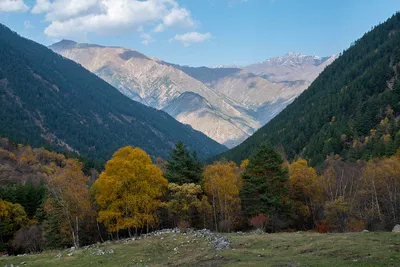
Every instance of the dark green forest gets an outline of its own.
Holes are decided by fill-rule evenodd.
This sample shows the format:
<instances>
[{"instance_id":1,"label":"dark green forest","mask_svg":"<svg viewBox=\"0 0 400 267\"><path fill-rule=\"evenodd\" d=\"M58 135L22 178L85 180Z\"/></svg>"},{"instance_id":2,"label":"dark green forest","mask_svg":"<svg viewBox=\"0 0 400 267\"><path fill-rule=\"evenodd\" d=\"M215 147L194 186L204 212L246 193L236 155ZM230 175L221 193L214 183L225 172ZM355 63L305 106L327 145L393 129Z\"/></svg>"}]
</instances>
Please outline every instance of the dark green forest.
<instances>
[{"instance_id":1,"label":"dark green forest","mask_svg":"<svg viewBox=\"0 0 400 267\"><path fill-rule=\"evenodd\" d=\"M223 152L226 148L199 132L194 130L189 126L181 124L164 112L143 105L129 99L113 87L79 65L53 52L49 49L30 40L21 37L4 26L0 24L0 135L20 143L29 144L36 148L42 146L62 151L68 151L103 163L110 158L113 152L122 146L131 145L143 148L149 155L165 157L169 154L176 143L181 139L189 148L197 151L199 158L205 158Z\"/></svg>"},{"instance_id":2,"label":"dark green forest","mask_svg":"<svg viewBox=\"0 0 400 267\"><path fill-rule=\"evenodd\" d=\"M275 118L240 145L220 156L238 162L248 157L261 143L268 141L284 153L290 161L299 156L309 160L312 166L316 166L323 162L329 155L339 155L349 162L359 159L368 159L372 157L393 155L400 144L400 126L399 122L400 100L399 66L400 62L400 12L382 24L375 27L343 52L338 59L325 69L306 91L302 93L299 97Z\"/></svg>"}]
</instances>

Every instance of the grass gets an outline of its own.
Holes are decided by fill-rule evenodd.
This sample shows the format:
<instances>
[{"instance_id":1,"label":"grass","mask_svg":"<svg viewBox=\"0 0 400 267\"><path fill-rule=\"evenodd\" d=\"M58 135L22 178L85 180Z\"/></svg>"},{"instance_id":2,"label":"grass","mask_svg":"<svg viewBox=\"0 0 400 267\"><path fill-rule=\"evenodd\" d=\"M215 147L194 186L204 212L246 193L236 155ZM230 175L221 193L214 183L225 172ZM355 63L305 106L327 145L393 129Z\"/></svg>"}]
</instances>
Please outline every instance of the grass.
<instances>
[{"instance_id":1,"label":"grass","mask_svg":"<svg viewBox=\"0 0 400 267\"><path fill-rule=\"evenodd\" d=\"M206 240L192 235L176 234L165 234L161 236L154 236L143 240L105 245L89 250L75 250L72 256L68 256L69 251L56 251L33 255L14 257L0 258L0 267L7 265L22 266L21 262L25 262L27 266L55 266L59 267L68 266L214 266L362 266L400 266L400 234L390 233L357 233L335 234L300 233L281 233L277 234L254 235L246 234L227 234L233 244L231 249L216 251ZM92 255L99 249L106 251L112 250L116 253L101 255ZM64 256L59 258L55 256L60 253Z\"/></svg>"}]
</instances>

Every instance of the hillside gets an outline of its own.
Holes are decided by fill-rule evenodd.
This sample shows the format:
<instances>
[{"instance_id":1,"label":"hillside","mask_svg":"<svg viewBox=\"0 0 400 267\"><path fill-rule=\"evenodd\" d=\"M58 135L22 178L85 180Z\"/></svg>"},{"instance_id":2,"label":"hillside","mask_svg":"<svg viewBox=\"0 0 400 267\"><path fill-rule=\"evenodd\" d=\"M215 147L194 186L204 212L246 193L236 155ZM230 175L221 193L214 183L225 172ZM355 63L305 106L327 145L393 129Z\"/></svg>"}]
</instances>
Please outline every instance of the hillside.
<instances>
[{"instance_id":1,"label":"hillside","mask_svg":"<svg viewBox=\"0 0 400 267\"><path fill-rule=\"evenodd\" d=\"M400 85L398 81L398 67L400 63L400 14L398 13L384 23L376 27L357 41L335 61L324 70L305 92L275 118L240 145L221 156L238 161L248 157L253 150L264 141L269 141L274 145L283 149L289 159L293 159L297 154L310 160L312 165L316 165L322 162L328 154L339 154L348 160L393 154L400 145L400 136L398 118L400 107Z\"/></svg>"},{"instance_id":2,"label":"hillside","mask_svg":"<svg viewBox=\"0 0 400 267\"><path fill-rule=\"evenodd\" d=\"M144 55L134 50L118 47L109 47L92 44L80 44L72 41L64 40L49 46L52 50L83 65L83 66L114 86L127 96L144 104L165 111L182 123L188 124L215 140L229 147L233 147L243 141L276 115L307 87L310 83L334 58L324 58L323 62L314 62L309 57L299 54L287 55L280 57L281 61L272 60L268 70L274 73L275 66L277 71L276 75L288 74L286 79L278 81L270 80L240 68L230 68L226 67L216 68L182 66L170 63ZM285 62L292 62L292 64L282 64Z\"/></svg>"},{"instance_id":3,"label":"hillside","mask_svg":"<svg viewBox=\"0 0 400 267\"><path fill-rule=\"evenodd\" d=\"M224 151L225 147L212 140L203 134L194 130L189 126L180 123L166 113L146 106L129 99L113 87L71 60L66 59L47 48L34 42L19 36L3 25L0 26L0 135L18 142L27 143L35 147L42 146L50 146L57 149L73 152L103 162L110 157L115 150L126 145L139 146L153 156L159 156L166 157L171 151L177 141L181 140L192 149L197 150L201 159Z\"/></svg>"},{"instance_id":4,"label":"hillside","mask_svg":"<svg viewBox=\"0 0 400 267\"><path fill-rule=\"evenodd\" d=\"M393 266L400 260L398 249L400 238L399 233L358 233L336 234L322 234L302 232L296 233L284 233L264 235L252 234L227 234L232 243L232 247L216 251L207 239L198 234L174 233L161 233L157 233L142 240L124 240L88 246L78 250L49 251L38 254L4 257L0 257L0 265L5 266L22 266L22 262L28 266L88 266L92 265L111 266L262 266Z\"/></svg>"}]
</instances>

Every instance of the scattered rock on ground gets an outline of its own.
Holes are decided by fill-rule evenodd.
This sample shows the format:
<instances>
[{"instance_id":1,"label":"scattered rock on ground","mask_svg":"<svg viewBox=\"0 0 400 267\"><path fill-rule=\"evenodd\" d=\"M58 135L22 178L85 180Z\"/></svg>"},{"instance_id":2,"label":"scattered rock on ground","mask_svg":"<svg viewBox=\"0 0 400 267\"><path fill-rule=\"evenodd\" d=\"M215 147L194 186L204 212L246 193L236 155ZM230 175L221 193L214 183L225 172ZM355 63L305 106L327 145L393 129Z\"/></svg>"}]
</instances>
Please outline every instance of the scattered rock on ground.
<instances>
[{"instance_id":1,"label":"scattered rock on ground","mask_svg":"<svg viewBox=\"0 0 400 267\"><path fill-rule=\"evenodd\" d=\"M392 232L399 233L400 233L400 225L398 224L396 224L393 229Z\"/></svg>"}]
</instances>

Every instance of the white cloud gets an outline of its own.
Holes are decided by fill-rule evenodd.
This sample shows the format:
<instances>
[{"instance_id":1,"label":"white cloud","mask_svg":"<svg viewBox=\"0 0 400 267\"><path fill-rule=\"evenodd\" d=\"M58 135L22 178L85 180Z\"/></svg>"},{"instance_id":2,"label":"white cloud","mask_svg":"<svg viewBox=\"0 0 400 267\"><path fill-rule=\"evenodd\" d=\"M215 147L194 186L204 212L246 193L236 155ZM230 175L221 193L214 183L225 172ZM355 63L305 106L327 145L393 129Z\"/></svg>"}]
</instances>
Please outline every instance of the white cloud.
<instances>
[{"instance_id":1,"label":"white cloud","mask_svg":"<svg viewBox=\"0 0 400 267\"><path fill-rule=\"evenodd\" d=\"M212 37L211 33L204 33L204 34L196 32L187 32L189 33L181 34L183 35L178 34L172 39L170 40L172 41L174 40L182 42L186 47L192 43L195 43L202 42Z\"/></svg>"},{"instance_id":2,"label":"white cloud","mask_svg":"<svg viewBox=\"0 0 400 267\"><path fill-rule=\"evenodd\" d=\"M26 29L28 29L35 28L31 25L30 21L26 20L24 22L24 28Z\"/></svg>"},{"instance_id":3,"label":"white cloud","mask_svg":"<svg viewBox=\"0 0 400 267\"><path fill-rule=\"evenodd\" d=\"M165 28L174 26L187 27L193 27L195 23L192 19L189 11L183 8L173 8L167 15L163 17L163 22L158 25L154 30L156 32L161 32L165 30Z\"/></svg>"},{"instance_id":4,"label":"white cloud","mask_svg":"<svg viewBox=\"0 0 400 267\"><path fill-rule=\"evenodd\" d=\"M24 2L23 0L0 0L0 12L24 12L28 10L29 8Z\"/></svg>"},{"instance_id":5,"label":"white cloud","mask_svg":"<svg viewBox=\"0 0 400 267\"><path fill-rule=\"evenodd\" d=\"M141 33L140 37L142 38L141 44L142 42L142 44L147 46L148 45L156 41L155 40L151 35L145 33Z\"/></svg>"},{"instance_id":6,"label":"white cloud","mask_svg":"<svg viewBox=\"0 0 400 267\"><path fill-rule=\"evenodd\" d=\"M37 0L35 5L32 10L32 13L45 13L45 20L51 23L45 30L45 34L51 37L68 37L85 35L89 33L104 34L125 31L139 30L146 26L156 27L154 31L162 31L169 27L193 27L195 24L188 10L179 6L178 0L76 0Z\"/></svg>"},{"instance_id":7,"label":"white cloud","mask_svg":"<svg viewBox=\"0 0 400 267\"><path fill-rule=\"evenodd\" d=\"M51 2L48 0L37 0L35 6L32 8L31 12L37 14L45 12L49 10L51 5Z\"/></svg>"}]
</instances>

